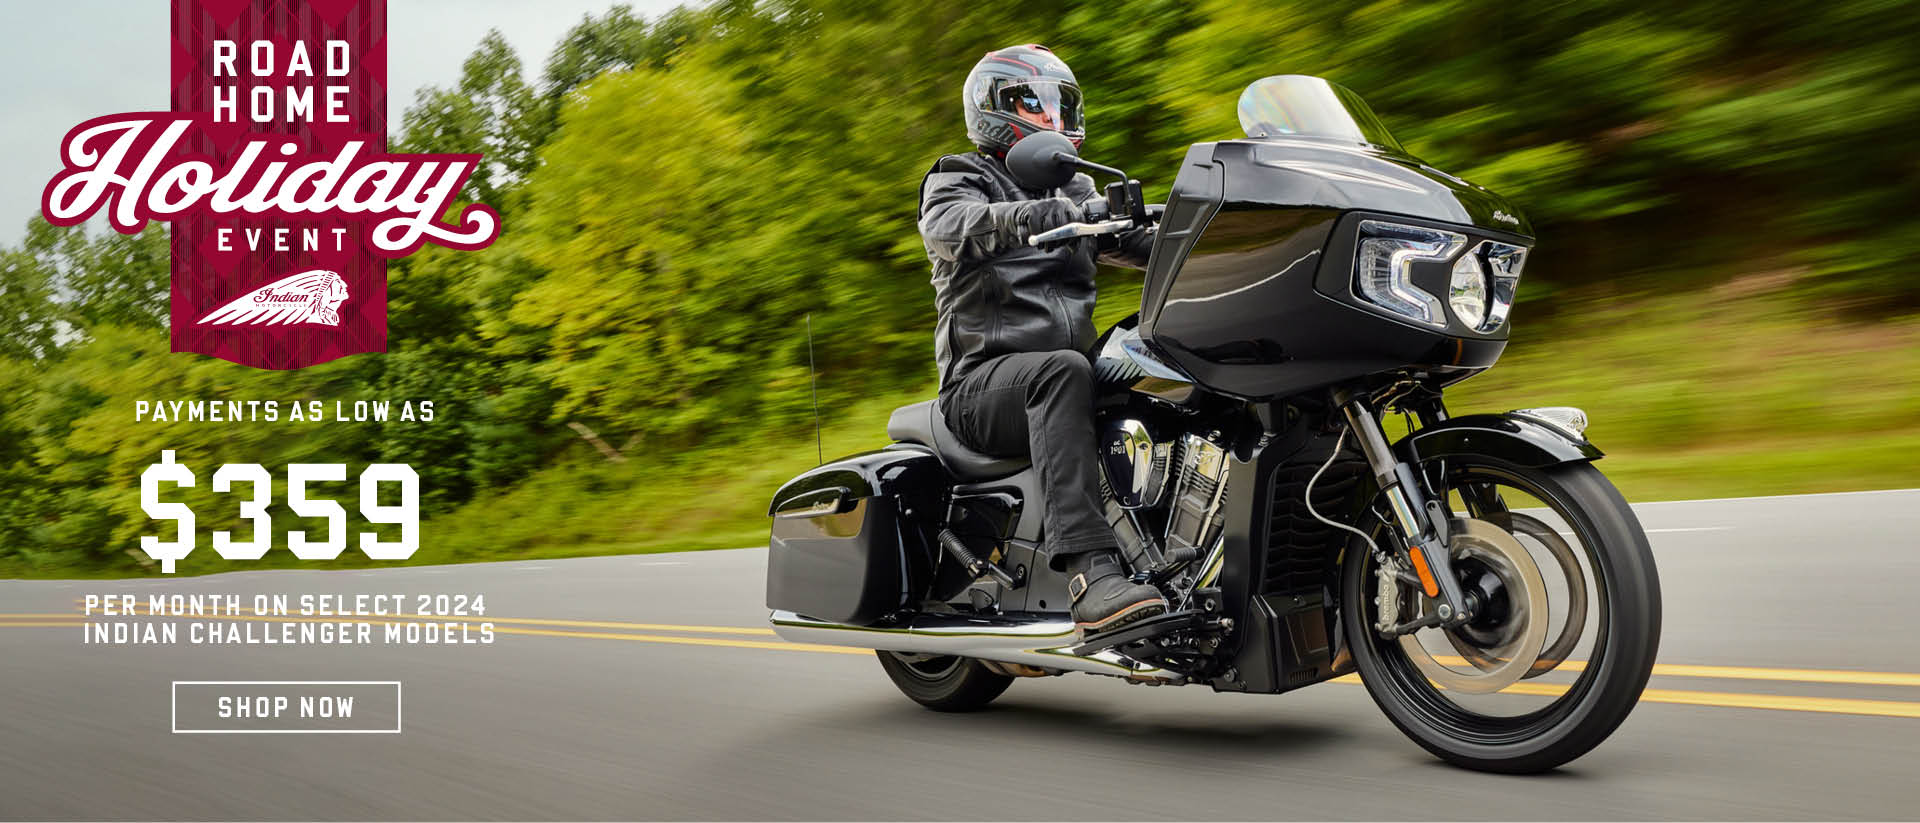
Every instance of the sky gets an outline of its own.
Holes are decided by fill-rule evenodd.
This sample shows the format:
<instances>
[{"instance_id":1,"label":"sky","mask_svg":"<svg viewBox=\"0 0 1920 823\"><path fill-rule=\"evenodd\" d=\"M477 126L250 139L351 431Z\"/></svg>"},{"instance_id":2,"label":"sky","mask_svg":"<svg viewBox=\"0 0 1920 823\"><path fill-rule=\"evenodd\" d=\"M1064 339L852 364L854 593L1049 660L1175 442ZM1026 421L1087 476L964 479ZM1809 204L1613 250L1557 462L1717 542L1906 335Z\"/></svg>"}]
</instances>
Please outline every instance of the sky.
<instances>
[{"instance_id":1,"label":"sky","mask_svg":"<svg viewBox=\"0 0 1920 823\"><path fill-rule=\"evenodd\" d=\"M107 114L168 109L169 0L6 0L0 3L0 32L6 32L0 58L0 148L0 245L17 245L30 218L38 211L41 190L59 168L58 145L68 130L85 119ZM530 82L538 78L547 56L566 31L589 14L599 15L620 1L633 7L635 14L652 19L686 0L388 0L389 124L395 130L419 88L455 84L461 64L489 29L499 29L520 57Z\"/></svg>"}]
</instances>

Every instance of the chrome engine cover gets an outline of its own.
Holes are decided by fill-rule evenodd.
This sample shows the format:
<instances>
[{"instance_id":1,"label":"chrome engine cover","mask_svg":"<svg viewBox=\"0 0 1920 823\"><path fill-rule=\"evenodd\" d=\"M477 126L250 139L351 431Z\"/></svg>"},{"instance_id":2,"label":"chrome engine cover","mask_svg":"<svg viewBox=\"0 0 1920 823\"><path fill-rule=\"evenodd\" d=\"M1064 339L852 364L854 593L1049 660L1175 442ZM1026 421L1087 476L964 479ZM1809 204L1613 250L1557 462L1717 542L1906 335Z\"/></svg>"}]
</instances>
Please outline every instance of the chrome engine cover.
<instances>
[{"instance_id":1,"label":"chrome engine cover","mask_svg":"<svg viewBox=\"0 0 1920 823\"><path fill-rule=\"evenodd\" d=\"M1101 440L1101 458L1107 484L1115 499L1123 509L1151 508L1159 503L1167 486L1170 451L1170 444L1155 443L1143 422L1130 417L1108 420L1103 429Z\"/></svg>"}]
</instances>

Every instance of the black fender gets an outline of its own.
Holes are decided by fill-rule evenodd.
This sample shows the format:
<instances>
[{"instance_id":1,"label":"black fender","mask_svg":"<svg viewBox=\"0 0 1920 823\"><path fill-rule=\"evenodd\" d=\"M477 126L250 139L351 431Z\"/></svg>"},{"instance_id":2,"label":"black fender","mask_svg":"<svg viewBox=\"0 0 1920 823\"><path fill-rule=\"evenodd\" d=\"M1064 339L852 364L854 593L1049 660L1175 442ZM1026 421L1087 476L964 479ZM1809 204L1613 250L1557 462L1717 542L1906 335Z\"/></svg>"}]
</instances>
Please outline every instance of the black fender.
<instances>
[{"instance_id":1,"label":"black fender","mask_svg":"<svg viewBox=\"0 0 1920 823\"><path fill-rule=\"evenodd\" d=\"M1448 419L1423 428L1401 439L1393 447L1401 459L1415 465L1427 461L1449 457L1471 455L1489 458L1521 468L1540 468L1569 463L1593 461L1602 457L1604 452L1588 441L1540 421L1511 413L1467 415Z\"/></svg>"}]
</instances>

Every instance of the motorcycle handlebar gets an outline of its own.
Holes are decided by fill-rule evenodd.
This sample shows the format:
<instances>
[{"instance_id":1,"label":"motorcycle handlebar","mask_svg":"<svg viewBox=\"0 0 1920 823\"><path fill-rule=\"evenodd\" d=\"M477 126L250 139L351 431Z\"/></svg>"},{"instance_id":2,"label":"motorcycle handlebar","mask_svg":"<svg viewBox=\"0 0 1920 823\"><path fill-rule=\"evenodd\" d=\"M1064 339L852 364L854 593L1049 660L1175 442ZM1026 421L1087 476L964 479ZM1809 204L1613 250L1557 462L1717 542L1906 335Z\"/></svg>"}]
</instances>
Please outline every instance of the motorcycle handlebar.
<instances>
[{"instance_id":1,"label":"motorcycle handlebar","mask_svg":"<svg viewBox=\"0 0 1920 823\"><path fill-rule=\"evenodd\" d=\"M1027 241L1032 247L1079 237L1095 236L1117 233L1131 228L1134 222L1130 219L1123 218L1089 223L1069 223L1048 231L1030 236Z\"/></svg>"}]
</instances>

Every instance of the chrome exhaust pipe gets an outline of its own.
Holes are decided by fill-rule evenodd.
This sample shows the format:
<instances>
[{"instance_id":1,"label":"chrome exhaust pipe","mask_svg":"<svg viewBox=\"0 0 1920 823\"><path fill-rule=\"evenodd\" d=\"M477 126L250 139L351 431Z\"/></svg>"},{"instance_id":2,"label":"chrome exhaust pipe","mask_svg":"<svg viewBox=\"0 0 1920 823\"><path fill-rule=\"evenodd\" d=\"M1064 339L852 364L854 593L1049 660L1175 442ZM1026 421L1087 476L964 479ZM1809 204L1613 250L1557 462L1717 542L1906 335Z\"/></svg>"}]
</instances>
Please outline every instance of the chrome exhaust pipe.
<instances>
[{"instance_id":1,"label":"chrome exhaust pipe","mask_svg":"<svg viewBox=\"0 0 1920 823\"><path fill-rule=\"evenodd\" d=\"M774 611L769 618L777 636L792 642L927 654L953 655L1056 672L1073 671L1176 684L1186 680L1181 674L1132 660L1109 650L1087 656L1074 655L1070 650L1079 643L1072 620L1050 617L981 616L973 615L917 615L901 627L860 627L817 620L786 611Z\"/></svg>"}]
</instances>

